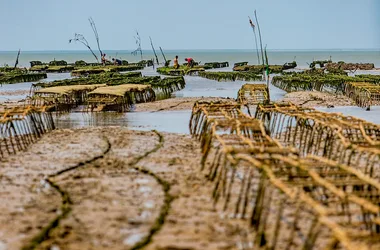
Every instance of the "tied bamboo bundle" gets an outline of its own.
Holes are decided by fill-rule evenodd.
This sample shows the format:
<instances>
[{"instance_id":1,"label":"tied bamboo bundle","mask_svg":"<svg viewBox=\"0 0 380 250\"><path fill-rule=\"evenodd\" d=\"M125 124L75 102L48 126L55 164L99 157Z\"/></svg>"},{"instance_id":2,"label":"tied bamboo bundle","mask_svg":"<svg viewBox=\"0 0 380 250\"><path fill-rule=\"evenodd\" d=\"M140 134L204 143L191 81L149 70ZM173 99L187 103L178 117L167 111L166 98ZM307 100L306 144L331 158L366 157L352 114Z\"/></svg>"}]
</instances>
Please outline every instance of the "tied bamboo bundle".
<instances>
[{"instance_id":1,"label":"tied bamboo bundle","mask_svg":"<svg viewBox=\"0 0 380 250\"><path fill-rule=\"evenodd\" d=\"M266 84L247 84L249 83L245 84L239 89L237 98L239 103L241 103L245 105L256 105L260 103L265 103L269 102L269 90Z\"/></svg>"},{"instance_id":2,"label":"tied bamboo bundle","mask_svg":"<svg viewBox=\"0 0 380 250\"><path fill-rule=\"evenodd\" d=\"M161 79L161 76L150 76L142 77L140 72L130 72L125 74L111 73L90 76L85 78L85 77L62 80L56 81L49 83L39 83L32 85L31 92L32 97L36 91L41 90L41 88L52 87L64 86L83 85L90 85L105 84L108 86L114 86L128 84L143 84L150 85L153 89L156 96L156 100L165 99L171 97L172 93L176 91L182 90L186 85L184 77L181 76L177 77L169 77Z\"/></svg>"},{"instance_id":3,"label":"tied bamboo bundle","mask_svg":"<svg viewBox=\"0 0 380 250\"><path fill-rule=\"evenodd\" d=\"M110 111L125 112L130 110L132 106L136 103L150 102L156 99L155 93L150 85L134 84L125 84L123 85L112 86L102 87L98 88L88 94L87 107L87 111Z\"/></svg>"},{"instance_id":4,"label":"tied bamboo bundle","mask_svg":"<svg viewBox=\"0 0 380 250\"><path fill-rule=\"evenodd\" d=\"M340 93L352 98L359 107L367 108L368 111L371 105L380 105L380 93L378 85L380 82L380 76L374 76L367 75L351 77L351 76L328 74L321 73L321 74L298 73L294 73L289 75L275 76L272 81L273 85L288 92L308 90L310 91L314 90L335 93ZM359 84L352 84L356 82Z\"/></svg>"},{"instance_id":5,"label":"tied bamboo bundle","mask_svg":"<svg viewBox=\"0 0 380 250\"><path fill-rule=\"evenodd\" d=\"M144 81L148 79L153 79L149 77L142 77L141 72L129 72L121 74L114 72L109 72L96 75L90 75L87 77L82 77L74 78L70 79L58 80L51 82L43 82L37 83L32 85L33 91L43 88L60 86L77 85L105 84L109 85L118 84L123 84L123 82L127 83L131 83L130 77L131 78L135 79L140 78ZM159 79L158 77L154 79Z\"/></svg>"},{"instance_id":6,"label":"tied bamboo bundle","mask_svg":"<svg viewBox=\"0 0 380 250\"><path fill-rule=\"evenodd\" d=\"M208 179L214 182L214 190L212 196L216 207L235 217L248 220L254 232L254 244L258 247L274 249L328 249L335 247L346 249L367 249L380 246L380 242L378 226L380 222L378 217L380 209L379 204L380 186L379 182L348 166L316 156L299 157L295 149L282 147L280 143L268 136L266 130L261 122L248 116L235 103L195 103L190 124L191 133L200 140L203 154L202 171L206 169ZM286 104L280 107L299 112L294 105ZM341 118L341 123L347 122L351 118ZM303 110L307 113L313 110Z\"/></svg>"},{"instance_id":7,"label":"tied bamboo bundle","mask_svg":"<svg viewBox=\"0 0 380 250\"><path fill-rule=\"evenodd\" d=\"M38 106L47 106L47 111L58 111L69 112L72 108L76 107L85 103L87 99L87 94L97 88L107 86L104 84L93 84L89 85L78 85L58 86L46 88L41 89L34 92L34 94L28 101L31 105Z\"/></svg>"},{"instance_id":8,"label":"tied bamboo bundle","mask_svg":"<svg viewBox=\"0 0 380 250\"><path fill-rule=\"evenodd\" d=\"M29 145L35 142L44 134L49 132L55 128L54 122L51 113L45 111L45 107L39 108L30 106L25 108L18 107L8 110L0 112L0 160L9 155L16 154L17 152L25 150Z\"/></svg>"},{"instance_id":9,"label":"tied bamboo bundle","mask_svg":"<svg viewBox=\"0 0 380 250\"><path fill-rule=\"evenodd\" d=\"M370 107L374 105L380 105L380 86L372 83L366 82L345 82L344 94L354 100L356 104L360 107L365 108L370 111Z\"/></svg>"},{"instance_id":10,"label":"tied bamboo bundle","mask_svg":"<svg viewBox=\"0 0 380 250\"><path fill-rule=\"evenodd\" d=\"M257 109L255 117L263 121L268 132L275 138L285 145L298 148L301 155L305 155L309 154L316 155L337 161L343 164L355 167L373 178L380 180L380 151L378 147L380 144L380 126L365 121L354 117L346 116L339 114L319 112L313 109L297 107L293 105L284 106L275 105L259 105Z\"/></svg>"}]
</instances>

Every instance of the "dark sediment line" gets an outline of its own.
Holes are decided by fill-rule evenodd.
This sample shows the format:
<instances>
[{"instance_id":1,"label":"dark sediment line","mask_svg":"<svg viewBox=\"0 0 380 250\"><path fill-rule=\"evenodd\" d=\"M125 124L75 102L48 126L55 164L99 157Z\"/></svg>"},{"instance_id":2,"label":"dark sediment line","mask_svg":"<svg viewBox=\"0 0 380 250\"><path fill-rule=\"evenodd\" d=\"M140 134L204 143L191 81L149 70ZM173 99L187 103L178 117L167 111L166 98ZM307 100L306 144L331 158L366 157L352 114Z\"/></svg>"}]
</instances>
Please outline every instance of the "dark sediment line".
<instances>
[{"instance_id":1,"label":"dark sediment line","mask_svg":"<svg viewBox=\"0 0 380 250\"><path fill-rule=\"evenodd\" d=\"M140 172L151 176L161 185L165 195L164 203L161 208L160 213L155 223L150 230L148 236L147 236L139 242L134 245L131 249L134 250L141 249L148 245L151 241L153 237L162 227L169 212L171 205L171 203L175 198L169 194L170 188L170 184L156 174L149 170L137 165L140 161L148 156L153 153L158 151L162 147L164 143L164 138L160 133L155 130L152 132L156 133L159 138L159 142L152 150L148 151L144 154L135 158L129 165L136 170Z\"/></svg>"},{"instance_id":2,"label":"dark sediment line","mask_svg":"<svg viewBox=\"0 0 380 250\"><path fill-rule=\"evenodd\" d=\"M23 250L29 250L36 249L40 244L49 239L49 235L51 231L58 227L61 220L65 219L72 209L72 202L69 193L62 189L59 185L54 182L51 178L55 177L67 172L74 170L91 163L97 160L102 158L109 152L111 148L111 144L108 138L104 137L104 139L107 143L107 147L105 151L89 160L81 162L76 165L57 172L51 175L45 179L49 184L59 192L62 197L61 213L55 218L34 237L33 237L29 243L22 247Z\"/></svg>"}]
</instances>

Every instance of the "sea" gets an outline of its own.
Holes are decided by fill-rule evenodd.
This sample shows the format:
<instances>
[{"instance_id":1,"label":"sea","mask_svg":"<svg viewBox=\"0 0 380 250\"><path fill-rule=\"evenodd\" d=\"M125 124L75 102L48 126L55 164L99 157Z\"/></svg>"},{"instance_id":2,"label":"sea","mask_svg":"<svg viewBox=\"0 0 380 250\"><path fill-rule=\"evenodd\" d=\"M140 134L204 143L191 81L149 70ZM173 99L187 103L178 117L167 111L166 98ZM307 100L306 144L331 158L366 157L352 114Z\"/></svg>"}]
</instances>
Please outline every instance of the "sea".
<instances>
[{"instance_id":1,"label":"sea","mask_svg":"<svg viewBox=\"0 0 380 250\"><path fill-rule=\"evenodd\" d=\"M287 62L291 62L295 60L300 68L306 68L314 60L328 60L349 62L356 63L374 63L376 68L380 68L380 49L376 50L268 50L268 59L270 64L276 64L281 65ZM231 68L235 62L249 62L249 64L257 64L258 62L256 50L230 49L224 50L164 50L162 55L161 50L156 50L157 58L161 65L165 60L164 57L168 60L172 60L177 54L179 57L179 61L185 63L185 58L191 57L196 61L201 63L212 62L229 62ZM24 67L30 67L30 61L36 61L49 62L55 60L64 60L70 63L74 62L78 60L83 60L87 62L96 62L94 56L87 50L77 50L75 51L21 51L19 59L19 66ZM113 50L105 50L107 59L117 58L131 62L137 62L141 60L141 54L133 55L131 50L123 50L119 51ZM17 55L17 51L0 51L0 66L8 65L14 66ZM142 55L142 59L152 59L157 60L152 50L145 50ZM94 52L99 55L98 51Z\"/></svg>"},{"instance_id":2,"label":"sea","mask_svg":"<svg viewBox=\"0 0 380 250\"><path fill-rule=\"evenodd\" d=\"M148 130L155 129L159 131L182 133L188 133L188 122L191 115L191 109L182 111L146 112L132 112L120 114L108 113L91 114L74 112L55 116L55 123L58 128L73 128L99 126L123 126L138 130ZM380 68L380 49L378 50L310 50L306 51L296 50L284 50L268 51L268 59L270 64L282 64L296 60L299 68L307 68L309 63L315 60L326 60L367 63L374 63L376 68ZM213 69L215 71L231 71L234 63L247 61L251 64L257 64L257 53L251 50L169 50L164 52L165 58L170 61L178 54L180 62L185 62L184 58L190 57L199 62L229 62L229 68ZM238 90L246 81L224 82L219 82L195 76L185 76L186 86L183 90L176 92L173 97L217 97L236 98ZM19 66L24 67L30 67L30 61L36 61L49 62L53 60L64 60L70 63L79 60L83 60L87 62L95 62L96 60L89 51L20 51ZM380 107L373 107L370 112L358 107L336 107L329 109L319 108L327 112L338 112L347 115L353 115L380 125ZM18 99L25 99L33 82L28 83L6 84L0 86L0 101L10 101ZM129 51L121 51L105 50L108 59L117 58L133 62L141 61L141 55L134 55ZM0 66L7 64L13 66L16 59L17 51L0 52ZM282 98L286 92L270 84L271 100L275 101ZM70 73L48 73L48 78L41 81L50 81L71 78ZM144 76L151 75L159 75L153 67L148 67L140 71ZM142 59L156 59L153 51L143 51ZM160 51L156 51L159 63L163 65L164 57ZM25 94L13 95L6 94L13 91L24 91ZM373 74L379 74L380 70L369 72ZM366 75L369 71L357 72Z\"/></svg>"}]
</instances>

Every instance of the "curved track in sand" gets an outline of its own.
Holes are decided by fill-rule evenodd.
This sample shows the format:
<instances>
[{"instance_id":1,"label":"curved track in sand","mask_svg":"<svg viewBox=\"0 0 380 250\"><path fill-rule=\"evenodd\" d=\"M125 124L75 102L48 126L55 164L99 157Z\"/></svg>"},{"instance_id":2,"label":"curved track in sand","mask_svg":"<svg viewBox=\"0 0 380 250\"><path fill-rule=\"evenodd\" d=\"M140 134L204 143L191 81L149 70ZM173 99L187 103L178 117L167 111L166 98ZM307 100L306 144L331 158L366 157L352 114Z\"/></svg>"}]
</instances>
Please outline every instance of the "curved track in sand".
<instances>
[{"instance_id":1,"label":"curved track in sand","mask_svg":"<svg viewBox=\"0 0 380 250\"><path fill-rule=\"evenodd\" d=\"M206 180L199 170L201 156L199 145L190 136L166 133L130 131L119 127L66 130L58 130L46 135L26 151L2 161L0 171L0 184L4 192L0 192L0 198L10 200L7 204L2 206L4 213L0 214L0 246L4 246L8 249L46 249L233 249L238 249L239 244L247 241L248 233L244 224L239 220L229 220L213 206L210 195L213 185Z\"/></svg>"}]
</instances>

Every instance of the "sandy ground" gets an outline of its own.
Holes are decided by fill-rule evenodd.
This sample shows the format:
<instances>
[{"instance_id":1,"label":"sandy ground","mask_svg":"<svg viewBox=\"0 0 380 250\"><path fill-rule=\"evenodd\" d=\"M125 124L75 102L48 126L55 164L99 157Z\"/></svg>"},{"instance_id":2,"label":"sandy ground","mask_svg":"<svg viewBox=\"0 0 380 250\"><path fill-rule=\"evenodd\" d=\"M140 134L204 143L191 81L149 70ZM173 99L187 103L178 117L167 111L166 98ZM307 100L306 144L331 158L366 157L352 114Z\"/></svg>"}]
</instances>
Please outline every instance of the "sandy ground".
<instances>
[{"instance_id":1,"label":"sandy ground","mask_svg":"<svg viewBox=\"0 0 380 250\"><path fill-rule=\"evenodd\" d=\"M354 101L347 97L342 95L336 95L328 93L321 92L315 91L301 91L297 92L294 92L286 94L283 99L276 101L279 102L292 102L293 104L300 105L304 107L322 107L345 106L355 106Z\"/></svg>"},{"instance_id":2,"label":"sandy ground","mask_svg":"<svg viewBox=\"0 0 380 250\"><path fill-rule=\"evenodd\" d=\"M160 111L187 110L191 110L193 106L196 101L207 101L211 102L212 101L229 100L233 100L233 99L214 97L183 97L181 98L174 98L157 101L154 102L137 104L136 107L135 111L137 112L142 111Z\"/></svg>"},{"instance_id":3,"label":"sandy ground","mask_svg":"<svg viewBox=\"0 0 380 250\"><path fill-rule=\"evenodd\" d=\"M96 129L58 130L46 135L26 151L2 160L0 164L0 199L5 202L0 203L0 249L16 249L33 246L37 249L130 249L134 247L146 247L143 249L238 249L242 242L246 242L248 233L246 225L242 220L226 218L214 205L211 199L213 184L207 181L199 170L200 156L199 143L187 135L165 133L132 131L117 127L105 127Z\"/></svg>"},{"instance_id":4,"label":"sandy ground","mask_svg":"<svg viewBox=\"0 0 380 250\"><path fill-rule=\"evenodd\" d=\"M233 100L233 99L217 97L182 97L178 98L173 98L152 102L136 104L133 111L138 112L150 111L153 112L165 111L184 110L191 110L193 106L196 101L212 101L229 100ZM25 105L26 102L22 100L0 100L0 110L8 109L16 106Z\"/></svg>"}]
</instances>

